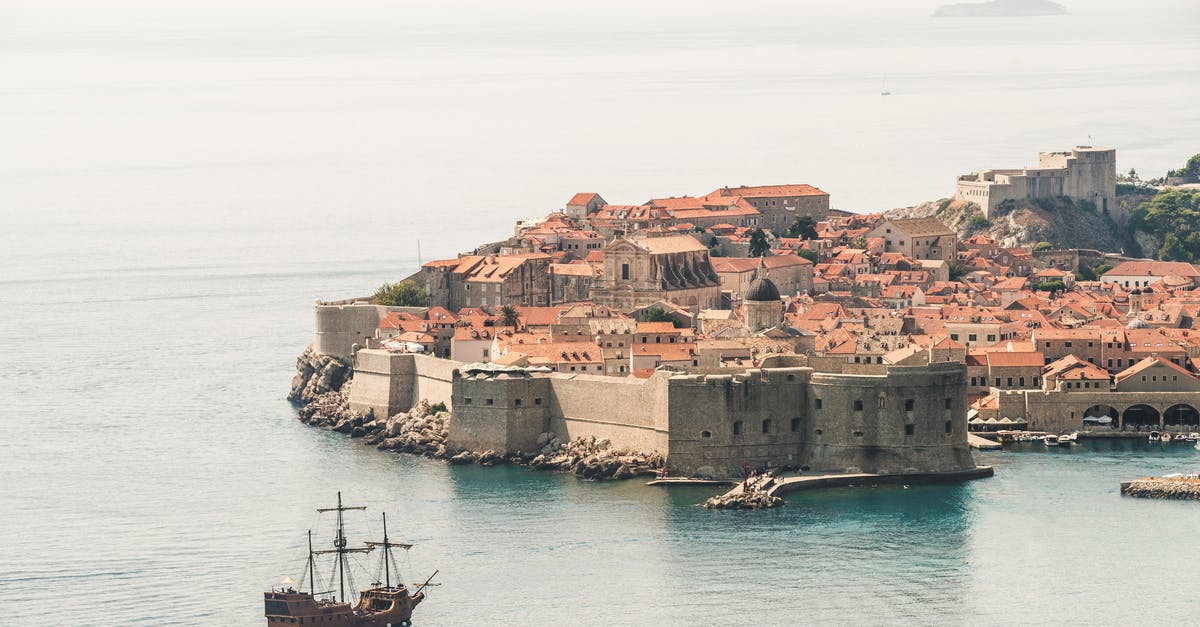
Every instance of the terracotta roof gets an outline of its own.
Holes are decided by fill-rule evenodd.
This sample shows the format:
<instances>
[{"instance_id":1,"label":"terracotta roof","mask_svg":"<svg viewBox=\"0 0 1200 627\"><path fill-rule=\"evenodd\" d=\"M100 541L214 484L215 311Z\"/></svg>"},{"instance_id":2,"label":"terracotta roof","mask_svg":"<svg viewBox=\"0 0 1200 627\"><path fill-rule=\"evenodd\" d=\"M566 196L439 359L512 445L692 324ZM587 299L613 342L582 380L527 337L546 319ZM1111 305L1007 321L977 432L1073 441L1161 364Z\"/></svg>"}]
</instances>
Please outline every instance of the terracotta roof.
<instances>
[{"instance_id":1,"label":"terracotta roof","mask_svg":"<svg viewBox=\"0 0 1200 627\"><path fill-rule=\"evenodd\" d=\"M764 197L826 196L830 194L808 184L786 184L784 185L748 186L730 187L724 187L713 191L707 196L740 196L749 198Z\"/></svg>"},{"instance_id":2,"label":"terracotta roof","mask_svg":"<svg viewBox=\"0 0 1200 627\"><path fill-rule=\"evenodd\" d=\"M677 235L673 236L642 238L628 240L643 249L655 254L663 254L685 252L692 252L707 251L706 247L693 237L689 235Z\"/></svg>"},{"instance_id":3,"label":"terracotta roof","mask_svg":"<svg viewBox=\"0 0 1200 627\"><path fill-rule=\"evenodd\" d=\"M955 235L955 231L946 226L946 225L936 218L911 218L909 219L892 219L887 221L895 228L902 231L912 237L923 237L932 236Z\"/></svg>"},{"instance_id":4,"label":"terracotta roof","mask_svg":"<svg viewBox=\"0 0 1200 627\"><path fill-rule=\"evenodd\" d=\"M577 193L568 201L567 205L574 205L578 206L587 205L593 199L598 196L596 193Z\"/></svg>"},{"instance_id":5,"label":"terracotta roof","mask_svg":"<svg viewBox=\"0 0 1200 627\"><path fill-rule=\"evenodd\" d=\"M1106 272L1101 276L1160 276L1173 275L1192 278L1200 277L1200 272L1195 265L1183 262L1151 261L1128 261L1120 264Z\"/></svg>"},{"instance_id":6,"label":"terracotta roof","mask_svg":"<svg viewBox=\"0 0 1200 627\"><path fill-rule=\"evenodd\" d=\"M549 269L551 274L563 276L575 276L590 277L594 276L594 272L591 266L586 263L579 263L559 264L550 264Z\"/></svg>"},{"instance_id":7,"label":"terracotta roof","mask_svg":"<svg viewBox=\"0 0 1200 627\"><path fill-rule=\"evenodd\" d=\"M1195 378L1189 371L1161 356L1154 356L1145 358L1114 376L1114 382L1119 383L1149 368L1158 364L1162 364L1175 371L1190 378Z\"/></svg>"},{"instance_id":8,"label":"terracotta roof","mask_svg":"<svg viewBox=\"0 0 1200 627\"><path fill-rule=\"evenodd\" d=\"M989 367L1041 367L1044 363L1044 355L1040 352L1019 352L998 351L986 353L986 360Z\"/></svg>"}]
</instances>

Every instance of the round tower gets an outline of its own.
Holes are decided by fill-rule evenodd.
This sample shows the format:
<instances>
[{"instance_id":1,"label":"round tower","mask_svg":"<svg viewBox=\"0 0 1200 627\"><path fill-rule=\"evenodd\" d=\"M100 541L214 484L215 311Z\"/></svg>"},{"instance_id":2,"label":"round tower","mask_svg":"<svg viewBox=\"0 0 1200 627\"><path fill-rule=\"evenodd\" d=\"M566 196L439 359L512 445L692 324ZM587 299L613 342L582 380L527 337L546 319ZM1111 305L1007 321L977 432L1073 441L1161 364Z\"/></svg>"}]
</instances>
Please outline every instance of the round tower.
<instances>
[{"instance_id":1,"label":"round tower","mask_svg":"<svg viewBox=\"0 0 1200 627\"><path fill-rule=\"evenodd\" d=\"M745 323L750 331L755 332L778 326L782 323L783 313L780 293L774 283L764 276L751 281L744 299Z\"/></svg>"}]
</instances>

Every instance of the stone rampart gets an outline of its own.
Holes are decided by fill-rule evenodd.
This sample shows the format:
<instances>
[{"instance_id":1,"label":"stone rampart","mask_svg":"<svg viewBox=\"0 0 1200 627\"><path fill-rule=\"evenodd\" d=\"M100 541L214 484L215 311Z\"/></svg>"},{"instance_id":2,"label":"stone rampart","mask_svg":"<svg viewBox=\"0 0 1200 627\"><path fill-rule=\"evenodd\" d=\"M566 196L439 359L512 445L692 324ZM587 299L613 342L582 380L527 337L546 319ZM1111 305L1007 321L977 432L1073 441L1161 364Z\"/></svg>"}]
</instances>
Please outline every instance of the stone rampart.
<instances>
[{"instance_id":1,"label":"stone rampart","mask_svg":"<svg viewBox=\"0 0 1200 627\"><path fill-rule=\"evenodd\" d=\"M392 307L372 304L369 297L359 299L338 301L334 303L325 303L318 301L314 308L315 328L314 350L317 354L326 355L345 360L350 359L355 344L365 348L368 338L373 338L381 320L391 311L407 312L423 315L427 308L419 307Z\"/></svg>"},{"instance_id":2,"label":"stone rampart","mask_svg":"<svg viewBox=\"0 0 1200 627\"><path fill-rule=\"evenodd\" d=\"M462 365L458 362L413 353L394 353L384 350L364 349L358 351L354 358L354 373L349 402L352 411L372 411L376 417L389 417L397 413L407 411L418 401L427 400L432 403L443 402L450 406L453 377L456 368Z\"/></svg>"}]
</instances>

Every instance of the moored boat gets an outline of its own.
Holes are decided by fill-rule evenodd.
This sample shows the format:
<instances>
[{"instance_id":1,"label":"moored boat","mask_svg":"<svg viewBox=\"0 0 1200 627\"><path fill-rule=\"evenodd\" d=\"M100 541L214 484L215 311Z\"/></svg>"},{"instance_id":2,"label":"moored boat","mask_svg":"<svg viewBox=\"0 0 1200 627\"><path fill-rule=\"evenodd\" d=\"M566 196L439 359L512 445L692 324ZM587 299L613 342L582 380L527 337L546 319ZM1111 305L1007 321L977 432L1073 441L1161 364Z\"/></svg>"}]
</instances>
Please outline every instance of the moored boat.
<instances>
[{"instance_id":1,"label":"moored boat","mask_svg":"<svg viewBox=\"0 0 1200 627\"><path fill-rule=\"evenodd\" d=\"M1069 447L1073 444L1074 440L1070 435L1064 435L1066 434L1057 436L1057 441L1059 446L1065 447Z\"/></svg>"},{"instance_id":2,"label":"moored boat","mask_svg":"<svg viewBox=\"0 0 1200 627\"><path fill-rule=\"evenodd\" d=\"M1060 444L1059 437L1054 435L1044 435L1043 440L1046 446L1059 446Z\"/></svg>"},{"instance_id":3,"label":"moored boat","mask_svg":"<svg viewBox=\"0 0 1200 627\"><path fill-rule=\"evenodd\" d=\"M1158 431L1151 431L1150 435L1149 436L1149 441L1153 442L1160 441L1160 435Z\"/></svg>"},{"instance_id":4,"label":"moored boat","mask_svg":"<svg viewBox=\"0 0 1200 627\"><path fill-rule=\"evenodd\" d=\"M387 533L386 513L383 517L383 541L364 541L364 546L351 548L345 535L343 513L350 510L365 510L365 507L343 507L339 491L337 508L317 509L320 513L337 511L337 529L332 549L314 550L312 546L312 531L308 532L308 558L305 572L298 583L290 577L284 579L282 588L264 593L265 613L268 625L296 624L305 623L325 625L363 627L409 627L413 610L425 597L424 590L430 583L437 572L410 594L405 584L398 580L393 585L392 570L395 563L392 553L393 548L409 549L413 545L390 542ZM382 548L383 581L376 581L368 588L360 592L354 604L347 600L345 582L349 575L347 555L353 553L369 553ZM335 598L333 589L316 592L316 555L335 554L339 594ZM301 592L305 578L308 582L309 592Z\"/></svg>"}]
</instances>

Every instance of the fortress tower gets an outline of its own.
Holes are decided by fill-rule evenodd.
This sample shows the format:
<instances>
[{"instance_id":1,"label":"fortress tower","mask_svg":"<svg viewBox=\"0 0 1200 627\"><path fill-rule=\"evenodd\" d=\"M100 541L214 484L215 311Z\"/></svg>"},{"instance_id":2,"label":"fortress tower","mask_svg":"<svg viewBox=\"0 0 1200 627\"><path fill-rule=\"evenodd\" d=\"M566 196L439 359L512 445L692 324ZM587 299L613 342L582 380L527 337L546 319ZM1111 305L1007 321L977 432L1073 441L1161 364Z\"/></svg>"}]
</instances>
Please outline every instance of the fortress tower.
<instances>
[{"instance_id":1,"label":"fortress tower","mask_svg":"<svg viewBox=\"0 0 1200 627\"><path fill-rule=\"evenodd\" d=\"M956 182L955 199L977 204L988 218L1005 200L1064 197L1093 203L1097 211L1123 220L1125 216L1116 202L1116 149L1090 146L1078 146L1069 151L1039 153L1037 168L1003 169L988 169L958 176Z\"/></svg>"}]
</instances>

